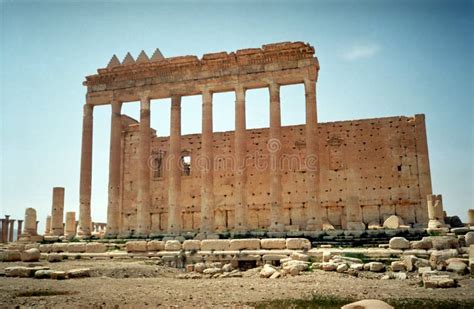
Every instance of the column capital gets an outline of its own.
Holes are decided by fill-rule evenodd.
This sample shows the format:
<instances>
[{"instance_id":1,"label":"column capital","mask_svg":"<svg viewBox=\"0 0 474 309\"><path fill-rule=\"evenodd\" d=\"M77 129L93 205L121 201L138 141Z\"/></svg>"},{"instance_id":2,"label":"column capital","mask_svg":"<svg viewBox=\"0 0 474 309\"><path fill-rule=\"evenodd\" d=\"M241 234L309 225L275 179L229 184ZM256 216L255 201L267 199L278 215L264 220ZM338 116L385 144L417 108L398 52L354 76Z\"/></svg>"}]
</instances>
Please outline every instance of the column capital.
<instances>
[{"instance_id":1,"label":"column capital","mask_svg":"<svg viewBox=\"0 0 474 309\"><path fill-rule=\"evenodd\" d=\"M122 101L116 100L112 100L110 104L112 109L112 112L116 113L120 113L121 111L122 105L123 105Z\"/></svg>"},{"instance_id":2,"label":"column capital","mask_svg":"<svg viewBox=\"0 0 474 309\"><path fill-rule=\"evenodd\" d=\"M146 101L146 100L150 101L150 96L151 90L143 90L138 92L138 96L140 99L140 101Z\"/></svg>"},{"instance_id":3,"label":"column capital","mask_svg":"<svg viewBox=\"0 0 474 309\"><path fill-rule=\"evenodd\" d=\"M83 107L83 115L86 116L93 116L93 113L94 105L90 104L84 104Z\"/></svg>"},{"instance_id":4,"label":"column capital","mask_svg":"<svg viewBox=\"0 0 474 309\"><path fill-rule=\"evenodd\" d=\"M273 81L271 81L270 83L269 81L268 87L271 94L279 94L280 90L280 85L277 83Z\"/></svg>"}]
</instances>

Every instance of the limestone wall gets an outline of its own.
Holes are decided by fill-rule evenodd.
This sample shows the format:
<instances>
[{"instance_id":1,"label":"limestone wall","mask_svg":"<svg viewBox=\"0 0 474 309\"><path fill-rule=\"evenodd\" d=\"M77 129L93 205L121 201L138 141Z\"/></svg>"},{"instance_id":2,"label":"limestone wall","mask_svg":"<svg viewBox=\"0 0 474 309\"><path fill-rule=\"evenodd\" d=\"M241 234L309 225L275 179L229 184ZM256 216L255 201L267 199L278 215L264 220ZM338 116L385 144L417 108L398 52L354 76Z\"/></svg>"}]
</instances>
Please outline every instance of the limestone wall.
<instances>
[{"instance_id":1,"label":"limestone wall","mask_svg":"<svg viewBox=\"0 0 474 309\"><path fill-rule=\"evenodd\" d=\"M323 123L319 124L321 180L320 201L331 223L337 228L346 228L346 201L352 196L357 196L361 207L362 219L365 224L374 223L382 224L384 219L391 214L397 214L407 223L427 223L426 195L431 193L431 186L424 119L424 114L411 117L392 117ZM305 125L282 127L283 172L282 177L284 208L282 215L288 229L304 229L306 223L305 152ZM269 130L265 128L247 130L247 188L248 218L251 229L267 229L269 224L269 180L267 143ZM234 222L233 168L234 132L214 132L215 169L214 173L215 213L215 223L232 230ZM137 123L133 124L128 117L122 138L123 142L121 199L121 232L135 230L138 171L137 167L139 135ZM182 154L191 156L191 174L181 176L182 230L197 230L200 225L200 171L198 167L201 141L200 134L184 135L181 141ZM150 159L152 196L151 219L152 232L164 231L167 226L167 213L168 177L166 163L169 150L168 138L153 136L152 143L153 155ZM156 168L161 155L161 168Z\"/></svg>"}]
</instances>

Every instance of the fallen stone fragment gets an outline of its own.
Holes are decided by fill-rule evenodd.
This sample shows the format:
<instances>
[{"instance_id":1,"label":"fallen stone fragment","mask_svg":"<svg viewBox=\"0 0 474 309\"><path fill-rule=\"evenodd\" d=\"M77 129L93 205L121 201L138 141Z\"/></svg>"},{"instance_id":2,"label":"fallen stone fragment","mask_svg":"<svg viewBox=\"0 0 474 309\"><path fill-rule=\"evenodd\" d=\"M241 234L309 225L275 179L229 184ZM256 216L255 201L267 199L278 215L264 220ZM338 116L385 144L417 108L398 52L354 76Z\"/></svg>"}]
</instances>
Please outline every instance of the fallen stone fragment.
<instances>
[{"instance_id":1,"label":"fallen stone fragment","mask_svg":"<svg viewBox=\"0 0 474 309\"><path fill-rule=\"evenodd\" d=\"M21 254L21 260L24 262L38 262L41 256L41 252L37 248L34 248L23 251Z\"/></svg>"},{"instance_id":2,"label":"fallen stone fragment","mask_svg":"<svg viewBox=\"0 0 474 309\"><path fill-rule=\"evenodd\" d=\"M389 245L390 249L409 249L410 247L410 242L406 239L403 237L394 237L390 239Z\"/></svg>"},{"instance_id":3,"label":"fallen stone fragment","mask_svg":"<svg viewBox=\"0 0 474 309\"><path fill-rule=\"evenodd\" d=\"M427 276L424 276L423 280L423 284L425 288L449 288L456 287L456 283L454 279L449 278L449 276L445 275L431 275Z\"/></svg>"},{"instance_id":4,"label":"fallen stone fragment","mask_svg":"<svg viewBox=\"0 0 474 309\"><path fill-rule=\"evenodd\" d=\"M9 249L2 252L0 252L0 261L7 262L11 262L20 261L21 259L21 254L19 250L9 250Z\"/></svg>"},{"instance_id":5,"label":"fallen stone fragment","mask_svg":"<svg viewBox=\"0 0 474 309\"><path fill-rule=\"evenodd\" d=\"M270 265L266 263L260 272L259 276L262 278L268 278L273 275L274 272L275 274L276 269Z\"/></svg>"},{"instance_id":6,"label":"fallen stone fragment","mask_svg":"<svg viewBox=\"0 0 474 309\"><path fill-rule=\"evenodd\" d=\"M79 268L81 269L76 269L68 270L67 273L68 278L77 278L90 277L90 269L88 268Z\"/></svg>"},{"instance_id":7,"label":"fallen stone fragment","mask_svg":"<svg viewBox=\"0 0 474 309\"><path fill-rule=\"evenodd\" d=\"M368 268L370 271L375 272L381 272L385 270L385 265L383 263L379 262L369 262L371 263L367 263L369 267ZM364 268L365 270L365 267Z\"/></svg>"},{"instance_id":8,"label":"fallen stone fragment","mask_svg":"<svg viewBox=\"0 0 474 309\"><path fill-rule=\"evenodd\" d=\"M203 273L204 274L210 275L219 274L223 271L222 270L221 268L208 268L204 270Z\"/></svg>"},{"instance_id":9,"label":"fallen stone fragment","mask_svg":"<svg viewBox=\"0 0 474 309\"><path fill-rule=\"evenodd\" d=\"M408 269L403 261L395 261L391 263L391 268L393 272L398 272L405 271Z\"/></svg>"},{"instance_id":10,"label":"fallen stone fragment","mask_svg":"<svg viewBox=\"0 0 474 309\"><path fill-rule=\"evenodd\" d=\"M325 271L333 271L337 270L338 265L334 263L328 262L326 262L321 264L321 269Z\"/></svg>"},{"instance_id":11,"label":"fallen stone fragment","mask_svg":"<svg viewBox=\"0 0 474 309\"><path fill-rule=\"evenodd\" d=\"M51 278L51 273L54 271L52 270L39 270L34 273L34 278L39 279L47 279Z\"/></svg>"},{"instance_id":12,"label":"fallen stone fragment","mask_svg":"<svg viewBox=\"0 0 474 309\"><path fill-rule=\"evenodd\" d=\"M47 257L47 261L51 263L57 262L61 262L63 259L63 255L56 253L49 253Z\"/></svg>"},{"instance_id":13,"label":"fallen stone fragment","mask_svg":"<svg viewBox=\"0 0 474 309\"><path fill-rule=\"evenodd\" d=\"M363 300L348 304L340 308L343 309L393 309L395 308L386 303L382 301L373 299L366 299L368 300Z\"/></svg>"},{"instance_id":14,"label":"fallen stone fragment","mask_svg":"<svg viewBox=\"0 0 474 309\"><path fill-rule=\"evenodd\" d=\"M62 280L67 279L67 275L66 272L62 271L53 271L49 274L51 275L51 279L58 280Z\"/></svg>"},{"instance_id":15,"label":"fallen stone fragment","mask_svg":"<svg viewBox=\"0 0 474 309\"><path fill-rule=\"evenodd\" d=\"M452 272L462 275L466 273L467 271L467 265L463 262L458 260L454 260L454 261L449 262L448 266L447 264L446 270Z\"/></svg>"}]
</instances>

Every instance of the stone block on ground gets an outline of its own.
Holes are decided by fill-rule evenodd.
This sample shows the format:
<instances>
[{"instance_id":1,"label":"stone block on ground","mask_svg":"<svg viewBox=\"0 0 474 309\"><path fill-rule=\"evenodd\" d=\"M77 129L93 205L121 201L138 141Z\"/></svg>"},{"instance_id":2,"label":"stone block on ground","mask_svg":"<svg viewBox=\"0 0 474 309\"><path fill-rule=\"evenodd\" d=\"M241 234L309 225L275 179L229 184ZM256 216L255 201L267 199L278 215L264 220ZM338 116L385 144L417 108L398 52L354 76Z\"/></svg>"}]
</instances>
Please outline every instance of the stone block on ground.
<instances>
[{"instance_id":1,"label":"stone block on ground","mask_svg":"<svg viewBox=\"0 0 474 309\"><path fill-rule=\"evenodd\" d=\"M80 268L78 269L72 269L67 271L67 274L68 278L77 278L90 277L90 269L88 268Z\"/></svg>"},{"instance_id":2,"label":"stone block on ground","mask_svg":"<svg viewBox=\"0 0 474 309\"><path fill-rule=\"evenodd\" d=\"M41 253L48 253L52 252L52 249L53 245L51 244L40 244L39 249Z\"/></svg>"},{"instance_id":3,"label":"stone block on ground","mask_svg":"<svg viewBox=\"0 0 474 309\"><path fill-rule=\"evenodd\" d=\"M260 240L261 248L264 249L285 249L286 247L286 239L284 238L271 238L269 239L262 239Z\"/></svg>"},{"instance_id":4,"label":"stone block on ground","mask_svg":"<svg viewBox=\"0 0 474 309\"><path fill-rule=\"evenodd\" d=\"M424 274L423 279L423 284L425 288L449 288L456 287L456 281L448 276L446 275L429 275L425 276Z\"/></svg>"},{"instance_id":5,"label":"stone block on ground","mask_svg":"<svg viewBox=\"0 0 474 309\"><path fill-rule=\"evenodd\" d=\"M272 274L276 272L276 269L272 266L268 264L265 264L261 271L260 270L259 276L262 278L269 278Z\"/></svg>"},{"instance_id":6,"label":"stone block on ground","mask_svg":"<svg viewBox=\"0 0 474 309\"><path fill-rule=\"evenodd\" d=\"M393 261L391 264L391 268L393 272L403 272L407 270L407 268L406 264L402 261Z\"/></svg>"},{"instance_id":7,"label":"stone block on ground","mask_svg":"<svg viewBox=\"0 0 474 309\"><path fill-rule=\"evenodd\" d=\"M53 271L50 273L51 279L58 280L62 280L67 279L67 273L64 271Z\"/></svg>"},{"instance_id":8,"label":"stone block on ground","mask_svg":"<svg viewBox=\"0 0 474 309\"><path fill-rule=\"evenodd\" d=\"M455 259L451 261L448 260L448 264L447 265L446 270L452 272L462 275L466 273L467 271L467 265L463 262L457 259Z\"/></svg>"},{"instance_id":9,"label":"stone block on ground","mask_svg":"<svg viewBox=\"0 0 474 309\"><path fill-rule=\"evenodd\" d=\"M410 243L410 247L413 249L421 249L428 250L432 248L432 244L431 239L427 238L425 238L419 241L413 241Z\"/></svg>"},{"instance_id":10,"label":"stone block on ground","mask_svg":"<svg viewBox=\"0 0 474 309\"><path fill-rule=\"evenodd\" d=\"M395 215L391 215L385 220L383 224L383 228L390 229L397 229L402 225L405 223L403 221L399 216Z\"/></svg>"},{"instance_id":11,"label":"stone block on ground","mask_svg":"<svg viewBox=\"0 0 474 309\"><path fill-rule=\"evenodd\" d=\"M474 245L474 231L472 231L465 234L465 242L467 247L471 247L469 246Z\"/></svg>"},{"instance_id":12,"label":"stone block on ground","mask_svg":"<svg viewBox=\"0 0 474 309\"><path fill-rule=\"evenodd\" d=\"M199 262L201 263L196 263L194 266L194 270L199 273L202 273L206 268L206 267L205 263L203 263Z\"/></svg>"},{"instance_id":13,"label":"stone block on ground","mask_svg":"<svg viewBox=\"0 0 474 309\"><path fill-rule=\"evenodd\" d=\"M153 240L147 242L147 250L150 251L161 251L165 250L165 241Z\"/></svg>"},{"instance_id":14,"label":"stone block on ground","mask_svg":"<svg viewBox=\"0 0 474 309\"><path fill-rule=\"evenodd\" d=\"M60 262L63 260L63 255L58 253L49 253L47 257L47 261L51 263Z\"/></svg>"},{"instance_id":15,"label":"stone block on ground","mask_svg":"<svg viewBox=\"0 0 474 309\"><path fill-rule=\"evenodd\" d=\"M96 242L91 242L86 244L86 253L103 253L107 251L107 248L105 244Z\"/></svg>"},{"instance_id":16,"label":"stone block on ground","mask_svg":"<svg viewBox=\"0 0 474 309\"><path fill-rule=\"evenodd\" d=\"M34 248L23 251L21 254L21 260L24 262L36 262L40 260L41 254L39 250L40 249Z\"/></svg>"},{"instance_id":17,"label":"stone block on ground","mask_svg":"<svg viewBox=\"0 0 474 309\"><path fill-rule=\"evenodd\" d=\"M206 239L201 241L201 250L204 251L225 251L229 250L230 242L230 240L224 239Z\"/></svg>"},{"instance_id":18,"label":"stone block on ground","mask_svg":"<svg viewBox=\"0 0 474 309\"><path fill-rule=\"evenodd\" d=\"M189 251L197 251L201 250L201 241L199 240L185 240L182 246L184 250Z\"/></svg>"},{"instance_id":19,"label":"stone block on ground","mask_svg":"<svg viewBox=\"0 0 474 309\"><path fill-rule=\"evenodd\" d=\"M260 239L231 239L230 242L229 249L232 250L259 250L260 248Z\"/></svg>"},{"instance_id":20,"label":"stone block on ground","mask_svg":"<svg viewBox=\"0 0 474 309\"><path fill-rule=\"evenodd\" d=\"M311 249L311 244L309 240L305 238L290 238L286 239L286 247L287 249L296 250L307 250Z\"/></svg>"},{"instance_id":21,"label":"stone block on ground","mask_svg":"<svg viewBox=\"0 0 474 309\"><path fill-rule=\"evenodd\" d=\"M368 270L374 272L381 272L385 270L385 265L383 263L379 262L369 262L371 263L367 263L368 267ZM365 267L364 268L365 270Z\"/></svg>"},{"instance_id":22,"label":"stone block on ground","mask_svg":"<svg viewBox=\"0 0 474 309\"><path fill-rule=\"evenodd\" d=\"M0 253L0 261L6 262L10 262L21 261L21 252L18 250L12 250L8 249Z\"/></svg>"},{"instance_id":23,"label":"stone block on ground","mask_svg":"<svg viewBox=\"0 0 474 309\"><path fill-rule=\"evenodd\" d=\"M82 253L86 252L86 243L74 242L72 242L67 244L67 251L71 253Z\"/></svg>"},{"instance_id":24,"label":"stone block on ground","mask_svg":"<svg viewBox=\"0 0 474 309\"><path fill-rule=\"evenodd\" d=\"M351 303L343 306L341 309L395 309L392 306L382 301L374 299L365 299L367 300L363 300Z\"/></svg>"},{"instance_id":25,"label":"stone block on ground","mask_svg":"<svg viewBox=\"0 0 474 309\"><path fill-rule=\"evenodd\" d=\"M129 252L146 252L147 250L147 242L145 241L128 241L126 244L126 251Z\"/></svg>"},{"instance_id":26,"label":"stone block on ground","mask_svg":"<svg viewBox=\"0 0 474 309\"><path fill-rule=\"evenodd\" d=\"M410 247L410 243L406 238L402 237L394 237L390 239L389 245L390 249L409 249Z\"/></svg>"},{"instance_id":27,"label":"stone block on ground","mask_svg":"<svg viewBox=\"0 0 474 309\"><path fill-rule=\"evenodd\" d=\"M293 260L304 261L306 262L309 261L309 256L306 254L295 252L294 251L291 255L291 257Z\"/></svg>"},{"instance_id":28,"label":"stone block on ground","mask_svg":"<svg viewBox=\"0 0 474 309\"><path fill-rule=\"evenodd\" d=\"M37 279L50 279L51 277L51 273L54 271L52 270L39 270L34 273L34 278Z\"/></svg>"},{"instance_id":29,"label":"stone block on ground","mask_svg":"<svg viewBox=\"0 0 474 309\"><path fill-rule=\"evenodd\" d=\"M180 241L176 240L167 240L165 244L165 251L180 251L182 249L182 245Z\"/></svg>"}]
</instances>

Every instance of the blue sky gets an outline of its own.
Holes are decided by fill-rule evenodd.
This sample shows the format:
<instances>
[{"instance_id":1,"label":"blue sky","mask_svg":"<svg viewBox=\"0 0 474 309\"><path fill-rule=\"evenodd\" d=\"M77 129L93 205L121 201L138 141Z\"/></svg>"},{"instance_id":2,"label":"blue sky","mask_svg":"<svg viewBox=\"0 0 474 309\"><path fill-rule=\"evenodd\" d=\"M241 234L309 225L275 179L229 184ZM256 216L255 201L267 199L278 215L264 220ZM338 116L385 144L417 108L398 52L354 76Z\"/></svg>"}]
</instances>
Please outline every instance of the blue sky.
<instances>
[{"instance_id":1,"label":"blue sky","mask_svg":"<svg viewBox=\"0 0 474 309\"><path fill-rule=\"evenodd\" d=\"M321 66L318 88L318 117L321 122L423 113L426 117L433 188L434 192L443 194L445 207L449 214L458 214L465 220L467 208L473 208L474 195L473 66L473 1L171 1L0 1L1 19L0 109L1 141L0 215L8 214L21 219L27 206L37 208L41 232L45 218L51 207L51 189L55 186L66 186L66 211L78 211L79 172L82 116L82 107L86 90L82 85L84 76L94 74L99 67L105 67L114 53L122 60L128 51L136 57L143 48L150 56L157 46L166 57L184 55L201 55L208 52L229 51L282 41L305 41L315 46ZM106 220L110 106L95 109L92 215L95 221ZM304 123L304 91L302 85L282 88L282 124L286 125ZM248 91L247 124L249 128L268 126L268 94L266 90ZM234 94L217 94L214 99L214 127L217 131L234 130ZM183 102L183 134L200 132L200 97L184 97ZM152 101L152 125L160 135L169 135L169 100ZM127 103L122 112L138 118L139 104Z\"/></svg>"}]
</instances>

